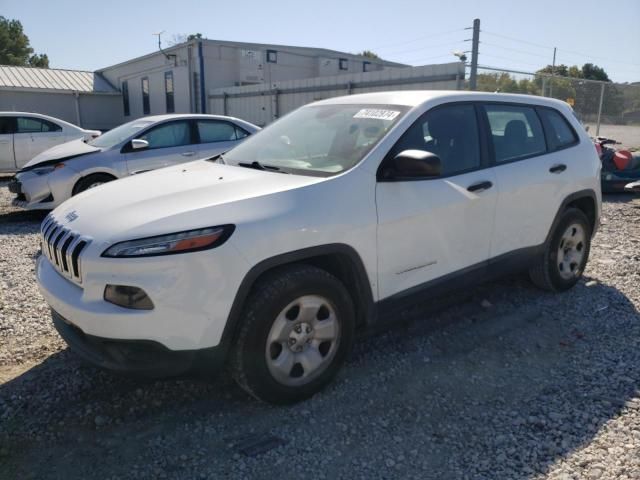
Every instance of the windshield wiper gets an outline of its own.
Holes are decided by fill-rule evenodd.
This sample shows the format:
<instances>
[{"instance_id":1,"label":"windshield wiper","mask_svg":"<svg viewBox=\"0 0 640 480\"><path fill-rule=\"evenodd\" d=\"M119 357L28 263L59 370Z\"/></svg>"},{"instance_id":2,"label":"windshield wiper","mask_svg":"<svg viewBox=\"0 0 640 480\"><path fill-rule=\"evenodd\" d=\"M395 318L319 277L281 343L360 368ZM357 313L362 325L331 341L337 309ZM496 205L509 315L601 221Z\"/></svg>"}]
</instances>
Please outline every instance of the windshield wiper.
<instances>
[{"instance_id":1,"label":"windshield wiper","mask_svg":"<svg viewBox=\"0 0 640 480\"><path fill-rule=\"evenodd\" d=\"M257 161L254 161L250 163L238 163L238 166L259 170L266 171L273 171L279 173L287 174L289 172L282 171L279 167L268 165L264 165Z\"/></svg>"}]
</instances>

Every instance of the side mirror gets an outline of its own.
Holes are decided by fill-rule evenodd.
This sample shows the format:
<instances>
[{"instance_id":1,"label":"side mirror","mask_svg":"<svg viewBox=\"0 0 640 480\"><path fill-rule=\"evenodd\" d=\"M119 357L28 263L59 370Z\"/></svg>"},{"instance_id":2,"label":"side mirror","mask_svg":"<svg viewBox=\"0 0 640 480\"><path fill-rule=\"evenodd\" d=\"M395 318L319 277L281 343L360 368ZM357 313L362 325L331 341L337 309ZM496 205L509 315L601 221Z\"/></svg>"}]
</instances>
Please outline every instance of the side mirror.
<instances>
[{"instance_id":1,"label":"side mirror","mask_svg":"<svg viewBox=\"0 0 640 480\"><path fill-rule=\"evenodd\" d=\"M404 150L395 156L392 163L393 167L393 172L392 176L396 178L408 178L435 177L442 175L442 163L439 157L433 153L421 150Z\"/></svg>"},{"instance_id":2,"label":"side mirror","mask_svg":"<svg viewBox=\"0 0 640 480\"><path fill-rule=\"evenodd\" d=\"M131 142L131 146L133 150L137 150L144 149L149 147L149 142L145 140L141 139L133 139Z\"/></svg>"}]
</instances>

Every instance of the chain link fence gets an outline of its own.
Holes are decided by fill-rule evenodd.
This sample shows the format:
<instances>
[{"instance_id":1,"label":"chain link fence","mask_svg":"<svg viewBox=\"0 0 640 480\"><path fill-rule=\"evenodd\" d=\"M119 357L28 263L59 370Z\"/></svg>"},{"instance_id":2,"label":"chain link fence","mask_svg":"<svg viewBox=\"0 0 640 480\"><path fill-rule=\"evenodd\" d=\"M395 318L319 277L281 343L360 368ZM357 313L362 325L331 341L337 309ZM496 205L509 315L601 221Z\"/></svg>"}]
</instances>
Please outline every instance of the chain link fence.
<instances>
[{"instance_id":1,"label":"chain link fence","mask_svg":"<svg viewBox=\"0 0 640 480\"><path fill-rule=\"evenodd\" d=\"M488 67L478 67L477 90L482 91L509 93L520 93L550 97L562 100L570 104L578 117L588 129L592 136L603 136L617 140L627 149L640 149L640 84L625 84L588 80L579 78L555 76L545 74L499 69Z\"/></svg>"}]
</instances>

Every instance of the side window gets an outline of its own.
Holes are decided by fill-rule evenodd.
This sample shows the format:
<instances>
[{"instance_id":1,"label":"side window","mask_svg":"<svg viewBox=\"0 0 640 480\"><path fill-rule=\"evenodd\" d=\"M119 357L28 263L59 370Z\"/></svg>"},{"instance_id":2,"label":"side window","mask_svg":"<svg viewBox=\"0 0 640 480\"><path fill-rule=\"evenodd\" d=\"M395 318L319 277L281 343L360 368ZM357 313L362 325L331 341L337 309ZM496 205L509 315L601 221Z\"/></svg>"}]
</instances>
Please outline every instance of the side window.
<instances>
[{"instance_id":1,"label":"side window","mask_svg":"<svg viewBox=\"0 0 640 480\"><path fill-rule=\"evenodd\" d=\"M541 154L546 151L545 139L541 123L533 107L507 105L489 104L484 107L488 118L495 155L496 163L502 163L524 157Z\"/></svg>"},{"instance_id":2,"label":"side window","mask_svg":"<svg viewBox=\"0 0 640 480\"><path fill-rule=\"evenodd\" d=\"M390 153L392 157L405 150L414 149L432 152L439 157L442 163L442 175L451 175L478 168L481 164L479 135L474 105L461 104L438 107L429 111L413 124L395 145Z\"/></svg>"},{"instance_id":3,"label":"side window","mask_svg":"<svg viewBox=\"0 0 640 480\"><path fill-rule=\"evenodd\" d=\"M1 116L0 117L0 135L5 134L13 134L14 132L14 127L15 117Z\"/></svg>"},{"instance_id":4,"label":"side window","mask_svg":"<svg viewBox=\"0 0 640 480\"><path fill-rule=\"evenodd\" d=\"M241 139L246 137L250 135L248 132L241 128L237 126L235 126L236 135L236 139Z\"/></svg>"},{"instance_id":5,"label":"side window","mask_svg":"<svg viewBox=\"0 0 640 480\"><path fill-rule=\"evenodd\" d=\"M29 117L17 117L17 133L33 133L38 132L47 131L49 130L43 130L44 125L40 120L35 118Z\"/></svg>"},{"instance_id":6,"label":"side window","mask_svg":"<svg viewBox=\"0 0 640 480\"><path fill-rule=\"evenodd\" d=\"M145 140L149 143L149 149L166 148L187 145L191 143L191 136L189 123L186 121L179 121L160 125L148 131L138 138Z\"/></svg>"},{"instance_id":7,"label":"side window","mask_svg":"<svg viewBox=\"0 0 640 480\"><path fill-rule=\"evenodd\" d=\"M563 116L557 111L550 108L541 108L538 110L546 127L550 146L552 150L560 149L577 143L578 139L576 133Z\"/></svg>"},{"instance_id":8,"label":"side window","mask_svg":"<svg viewBox=\"0 0 640 480\"><path fill-rule=\"evenodd\" d=\"M207 143L227 141L233 141L237 139L235 126L230 123L221 121L197 121L198 130L200 138L200 143Z\"/></svg>"},{"instance_id":9,"label":"side window","mask_svg":"<svg viewBox=\"0 0 640 480\"><path fill-rule=\"evenodd\" d=\"M58 125L54 123L47 120L41 119L42 127L42 132L57 132L62 131L62 128Z\"/></svg>"}]
</instances>

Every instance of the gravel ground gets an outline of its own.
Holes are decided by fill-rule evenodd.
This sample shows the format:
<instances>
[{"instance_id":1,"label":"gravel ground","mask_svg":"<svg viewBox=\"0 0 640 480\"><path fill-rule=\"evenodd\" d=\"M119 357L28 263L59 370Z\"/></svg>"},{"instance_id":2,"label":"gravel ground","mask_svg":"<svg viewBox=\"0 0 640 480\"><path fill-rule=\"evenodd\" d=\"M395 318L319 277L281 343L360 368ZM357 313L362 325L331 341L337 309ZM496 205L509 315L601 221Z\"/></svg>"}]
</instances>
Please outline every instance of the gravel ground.
<instances>
[{"instance_id":1,"label":"gravel ground","mask_svg":"<svg viewBox=\"0 0 640 480\"><path fill-rule=\"evenodd\" d=\"M211 478L316 478L374 479L378 478L489 479L501 478L560 479L640 479L640 272L640 201L623 196L606 199L602 226L596 238L584 281L565 294L541 293L520 276L481 286L434 315L411 311L410 318L425 317L383 334L361 338L339 378L329 388L308 401L291 407L275 407L255 402L224 377L206 381L191 379L145 382L119 378L81 363L65 346L51 326L48 311L35 285L33 264L38 247L36 234L42 215L17 212L6 206L10 195L0 183L0 478Z\"/></svg>"}]
</instances>

